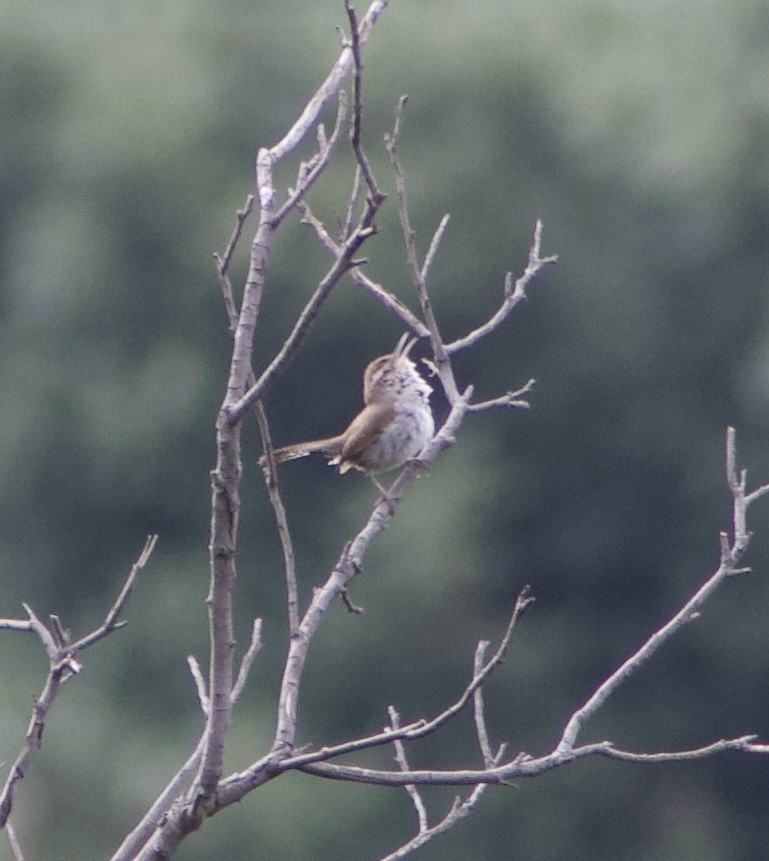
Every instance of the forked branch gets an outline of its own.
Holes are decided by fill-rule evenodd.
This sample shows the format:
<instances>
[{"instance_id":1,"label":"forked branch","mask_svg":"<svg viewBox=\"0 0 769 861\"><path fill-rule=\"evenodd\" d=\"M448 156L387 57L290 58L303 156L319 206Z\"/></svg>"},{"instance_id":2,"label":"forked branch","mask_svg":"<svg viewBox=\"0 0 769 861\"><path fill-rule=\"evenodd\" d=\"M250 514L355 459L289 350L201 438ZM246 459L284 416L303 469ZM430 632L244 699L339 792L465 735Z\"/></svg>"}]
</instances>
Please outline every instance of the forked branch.
<instances>
[{"instance_id":1,"label":"forked branch","mask_svg":"<svg viewBox=\"0 0 769 861\"><path fill-rule=\"evenodd\" d=\"M42 690L35 700L24 743L10 769L0 794L0 830L5 825L11 812L15 788L27 773L33 758L42 746L42 739L47 717L63 683L82 669L77 657L79 653L125 625L119 619L138 577L146 566L157 542L157 535L150 535L147 539L141 552L132 566L117 598L107 613L103 623L91 632L73 643L68 643L68 635L57 617L52 616L50 629L44 625L29 605L24 605L28 620L0 620L0 629L33 632L38 636L49 658L49 670Z\"/></svg>"}]
</instances>

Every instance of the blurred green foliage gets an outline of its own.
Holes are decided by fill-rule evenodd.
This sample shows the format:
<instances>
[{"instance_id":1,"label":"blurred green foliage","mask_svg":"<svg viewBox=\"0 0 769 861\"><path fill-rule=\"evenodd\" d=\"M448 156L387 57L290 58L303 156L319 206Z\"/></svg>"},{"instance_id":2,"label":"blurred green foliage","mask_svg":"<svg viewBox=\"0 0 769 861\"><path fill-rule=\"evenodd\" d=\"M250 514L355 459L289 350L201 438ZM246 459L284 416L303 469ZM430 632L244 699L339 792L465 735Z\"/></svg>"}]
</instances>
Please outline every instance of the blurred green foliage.
<instances>
[{"instance_id":1,"label":"blurred green foliage","mask_svg":"<svg viewBox=\"0 0 769 861\"><path fill-rule=\"evenodd\" d=\"M717 533L730 522L722 459L724 425L736 424L742 460L756 481L769 479L769 330L767 316L769 197L769 7L759 0L706 0L694 5L595 0L394 2L366 48L365 143L389 199L366 251L371 274L414 306L382 138L401 93L411 97L400 149L408 174L412 218L423 250L444 211L453 219L433 272L432 297L447 337L463 333L495 309L506 269L522 269L536 216L545 220L544 253L560 253L560 264L534 284L527 305L477 351L457 358L458 378L486 398L537 377L531 412L479 414L407 497L352 589L366 615L330 614L313 648L302 697L301 742L325 743L381 727L391 702L407 720L433 714L456 696L468 678L475 642L500 636L516 593L530 582L538 600L516 634L509 660L488 686L489 719L495 738L536 754L553 745L570 710L695 589L717 562ZM16 823L28 858L106 858L187 754L201 722L184 656L206 657L208 472L213 462L212 427L225 382L229 336L210 253L222 249L253 179L253 154L285 132L336 56L344 11L338 0L204 3L197 1L30 3L0 6L0 615L18 615L23 600L81 633L99 622L148 532L160 532L160 546L128 609L129 627L84 655L85 673L66 686L47 724L44 747L17 797ZM490 789L476 816L421 851L420 858L730 861L763 857L769 835L763 797L767 764L734 756L686 766L646 767L587 761L510 789ZM767 736L769 510L753 512L752 575L738 578L587 726L586 736L641 750L675 749L749 731ZM413 816L404 792L337 785L292 774L252 795L185 843L178 858L376 858L410 836ZM337 432L359 406L361 368L396 342L400 326L371 300L343 282L267 404L278 443ZM265 647L235 720L227 764L242 768L268 745L285 634L280 555L255 458L258 434L247 427L238 610L241 643L255 614L265 617ZM307 460L282 470L305 601L374 498L367 482ZM275 243L254 364L268 360L329 261L308 229L295 222ZM2 635L0 761L12 762L45 670L39 648L31 639ZM411 751L412 765L472 765L479 761L468 718ZM331 226L346 203L352 158L343 149L310 201ZM453 793L425 793L438 817ZM237 282L245 272L248 229L234 267ZM390 766L390 750L364 760Z\"/></svg>"}]
</instances>

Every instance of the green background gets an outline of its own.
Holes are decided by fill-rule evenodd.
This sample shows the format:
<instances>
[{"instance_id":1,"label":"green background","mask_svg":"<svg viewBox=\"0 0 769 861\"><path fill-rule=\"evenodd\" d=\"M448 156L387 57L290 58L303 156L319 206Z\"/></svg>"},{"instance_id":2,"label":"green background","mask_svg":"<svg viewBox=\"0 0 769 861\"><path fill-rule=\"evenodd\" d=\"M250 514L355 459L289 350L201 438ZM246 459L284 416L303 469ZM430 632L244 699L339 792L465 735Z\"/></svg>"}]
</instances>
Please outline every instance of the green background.
<instances>
[{"instance_id":1,"label":"green background","mask_svg":"<svg viewBox=\"0 0 769 861\"><path fill-rule=\"evenodd\" d=\"M432 300L447 339L465 333L497 308L505 271L523 269L536 217L544 220L543 252L561 256L502 330L456 361L458 380L490 398L536 377L531 411L477 414L409 494L352 587L362 618L334 606L312 647L301 700L300 743L322 744L378 729L392 703L406 720L436 714L465 687L477 639L499 638L517 592L529 582L537 598L486 693L492 738L537 755L553 747L567 717L608 673L679 607L718 563L718 531L729 527L730 499L723 477L723 428L732 423L753 483L769 479L769 334L766 291L769 164L769 6L760 0L638 3L495 0L393 1L365 52L365 144L388 199L366 251L369 274L416 308L399 233L393 181L381 143L401 94L411 95L401 149L421 250L445 211L453 217L432 274ZM337 0L207 3L194 0L46 3L0 4L0 616L21 616L20 602L58 614L77 636L99 623L149 531L161 534L157 551L127 610L128 627L83 655L84 674L66 685L47 723L43 748L18 792L14 817L27 858L107 858L188 753L202 722L184 658L194 652L205 664L209 471L214 462L213 423L224 389L230 341L211 254L223 248L253 179L253 154L284 134L337 55L344 10ZM511 788L489 789L476 814L413 856L425 859L748 860L766 852L765 760L727 755L694 764L642 767L602 760L581 762ZM769 505L761 503L752 514L752 573L729 582L692 623L606 705L582 736L636 750L672 750L735 735L768 732ZM413 834L413 812L404 791L332 784L296 774L277 780L217 817L181 847L179 859L378 858ZM361 369L396 342L402 327L347 280L337 288L298 357L268 398L273 434L278 443L338 432L359 408ZM226 748L228 770L243 768L269 745L286 632L280 551L259 470L257 429L247 422L237 619L241 645L255 616L264 616L264 643ZM281 470L305 603L375 498L367 481L307 460ZM330 260L296 216L276 240L256 343L255 367L268 362ZM0 761L13 761L46 670L42 650L29 636L1 634ZM470 715L409 751L414 767L477 765ZM309 200L331 228L344 209L352 160L346 146ZM453 791L425 792L434 820L448 808ZM232 273L241 284L253 225L250 221ZM390 768L391 750L355 760ZM277 179L291 183L295 167L282 165ZM448 410L439 393L432 399L438 419Z\"/></svg>"}]
</instances>

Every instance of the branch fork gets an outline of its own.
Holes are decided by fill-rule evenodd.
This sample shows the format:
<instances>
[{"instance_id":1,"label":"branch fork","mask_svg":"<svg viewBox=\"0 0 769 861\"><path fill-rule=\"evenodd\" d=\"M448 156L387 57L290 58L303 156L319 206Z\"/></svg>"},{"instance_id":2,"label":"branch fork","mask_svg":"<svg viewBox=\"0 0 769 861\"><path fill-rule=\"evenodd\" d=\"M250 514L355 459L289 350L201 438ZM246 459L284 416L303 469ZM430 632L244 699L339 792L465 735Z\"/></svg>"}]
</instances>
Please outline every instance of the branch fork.
<instances>
[{"instance_id":1,"label":"branch fork","mask_svg":"<svg viewBox=\"0 0 769 861\"><path fill-rule=\"evenodd\" d=\"M24 743L11 767L0 793L0 830L6 825L12 809L15 789L18 783L24 778L35 755L41 748L46 719L63 683L81 672L82 666L76 656L84 650L124 626L126 622L118 621L139 576L146 566L157 542L158 535L149 535L137 559L132 566L120 592L101 625L72 644L58 616L50 616L50 628L43 624L28 603L23 605L27 616L26 620L0 619L0 630L24 631L36 634L45 650L49 660L48 673L41 692L35 699Z\"/></svg>"}]
</instances>

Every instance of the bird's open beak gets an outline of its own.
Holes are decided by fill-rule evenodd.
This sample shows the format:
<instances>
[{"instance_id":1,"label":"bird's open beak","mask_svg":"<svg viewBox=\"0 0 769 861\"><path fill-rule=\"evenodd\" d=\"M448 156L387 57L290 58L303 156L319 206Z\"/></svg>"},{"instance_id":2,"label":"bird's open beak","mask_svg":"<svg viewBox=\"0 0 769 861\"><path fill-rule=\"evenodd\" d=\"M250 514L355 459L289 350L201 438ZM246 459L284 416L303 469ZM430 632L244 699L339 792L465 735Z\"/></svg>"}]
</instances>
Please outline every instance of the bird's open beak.
<instances>
[{"instance_id":1,"label":"bird's open beak","mask_svg":"<svg viewBox=\"0 0 769 861\"><path fill-rule=\"evenodd\" d=\"M401 357L406 357L418 339L414 337L409 340L409 333L405 332L401 337L395 347L393 354L396 358Z\"/></svg>"}]
</instances>

